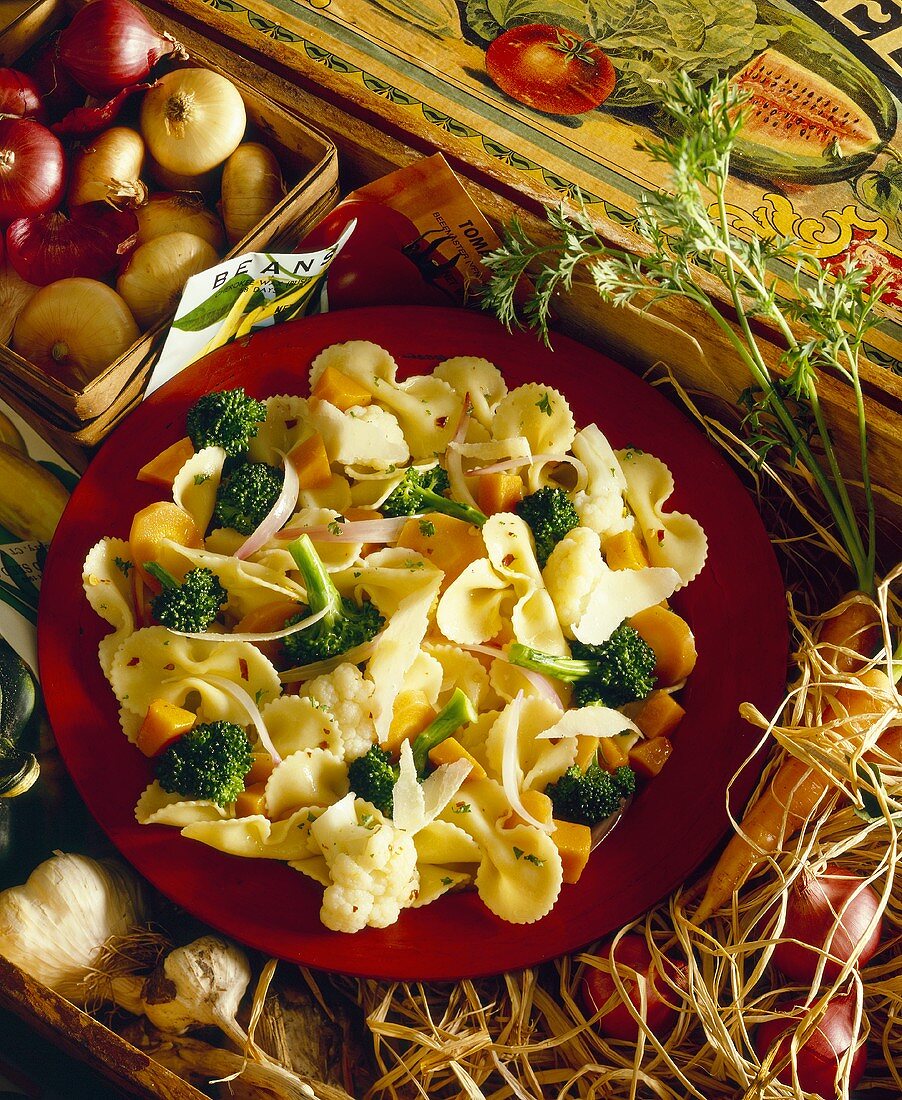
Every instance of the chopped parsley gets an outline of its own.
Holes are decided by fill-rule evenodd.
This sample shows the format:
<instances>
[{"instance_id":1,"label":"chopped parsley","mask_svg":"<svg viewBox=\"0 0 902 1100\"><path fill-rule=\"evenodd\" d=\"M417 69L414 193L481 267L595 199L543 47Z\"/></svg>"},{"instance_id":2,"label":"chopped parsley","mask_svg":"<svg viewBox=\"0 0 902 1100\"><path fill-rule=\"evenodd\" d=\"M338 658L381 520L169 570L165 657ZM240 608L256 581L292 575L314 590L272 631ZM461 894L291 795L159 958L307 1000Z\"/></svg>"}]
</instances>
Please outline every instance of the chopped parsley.
<instances>
[{"instance_id":1,"label":"chopped parsley","mask_svg":"<svg viewBox=\"0 0 902 1100\"><path fill-rule=\"evenodd\" d=\"M114 565L121 571L124 576L128 577L131 569L133 568L133 562L119 557L114 557Z\"/></svg>"},{"instance_id":2,"label":"chopped parsley","mask_svg":"<svg viewBox=\"0 0 902 1100\"><path fill-rule=\"evenodd\" d=\"M421 534L425 537L433 537L436 532L435 524L429 520L423 519L419 521L419 529Z\"/></svg>"},{"instance_id":3,"label":"chopped parsley","mask_svg":"<svg viewBox=\"0 0 902 1100\"><path fill-rule=\"evenodd\" d=\"M541 400L536 403L536 407L545 415L552 416L553 406L547 391L546 391Z\"/></svg>"}]
</instances>

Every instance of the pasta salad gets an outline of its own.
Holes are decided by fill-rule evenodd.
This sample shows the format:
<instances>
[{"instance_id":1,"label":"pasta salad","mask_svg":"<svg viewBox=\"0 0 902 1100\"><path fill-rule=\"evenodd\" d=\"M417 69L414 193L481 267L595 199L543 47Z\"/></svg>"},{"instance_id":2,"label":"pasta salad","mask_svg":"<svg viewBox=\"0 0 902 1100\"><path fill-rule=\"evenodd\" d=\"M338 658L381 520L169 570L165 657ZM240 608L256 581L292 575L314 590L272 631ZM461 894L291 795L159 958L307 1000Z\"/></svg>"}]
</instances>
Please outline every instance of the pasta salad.
<instances>
[{"instance_id":1,"label":"pasta salad","mask_svg":"<svg viewBox=\"0 0 902 1100\"><path fill-rule=\"evenodd\" d=\"M469 356L444 360L432 372L401 380L390 352L365 340L326 347L310 364L309 398L283 393L259 402L238 389L203 395L186 415L186 436L142 467L137 478L159 487L161 498L135 514L130 532L102 538L89 550L82 573L87 600L111 628L99 644L99 662L117 700L123 733L151 762L156 777L137 799L137 822L173 826L184 836L235 856L281 861L324 886L321 922L337 932L389 926L405 908L428 905L452 890L475 889L490 913L513 924L533 923L549 913L566 884L577 882L595 843L667 761L682 710L676 696L696 662L693 632L667 601L701 571L708 553L705 532L691 516L664 509L675 485L665 464L636 448L615 451L595 423L578 428L566 397L549 385L529 383L510 389L492 362Z\"/></svg>"}]
</instances>

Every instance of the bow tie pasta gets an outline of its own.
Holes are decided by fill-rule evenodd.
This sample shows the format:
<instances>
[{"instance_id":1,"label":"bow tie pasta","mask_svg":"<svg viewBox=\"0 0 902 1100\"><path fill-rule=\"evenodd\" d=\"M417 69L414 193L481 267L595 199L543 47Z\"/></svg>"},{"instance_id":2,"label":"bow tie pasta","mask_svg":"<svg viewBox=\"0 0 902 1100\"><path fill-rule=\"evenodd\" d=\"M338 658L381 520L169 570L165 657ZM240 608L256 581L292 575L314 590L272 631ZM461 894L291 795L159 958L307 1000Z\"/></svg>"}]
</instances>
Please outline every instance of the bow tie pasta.
<instances>
[{"instance_id":1,"label":"bow tie pasta","mask_svg":"<svg viewBox=\"0 0 902 1100\"><path fill-rule=\"evenodd\" d=\"M578 426L564 394L539 382L510 387L496 365L476 355L445 359L430 373L403 378L390 352L366 340L325 347L309 365L310 395L277 394L261 402L236 389L201 396L185 418L193 449L175 470L159 456L141 469L167 498L137 513L130 531L98 539L84 562L83 583L89 604L111 628L100 642L98 658L118 705L123 733L148 760L148 783L135 794L138 823L175 827L186 838L241 858L279 861L323 887L321 918L327 928L348 933L393 924L406 909L432 904L456 890L476 890L491 915L517 925L541 920L586 867L594 830L606 830L666 762L683 709L675 696L696 662L692 628L665 602L702 570L708 550L704 533L692 516L663 509L675 486L666 465L634 448L617 452L596 424Z\"/></svg>"}]
</instances>

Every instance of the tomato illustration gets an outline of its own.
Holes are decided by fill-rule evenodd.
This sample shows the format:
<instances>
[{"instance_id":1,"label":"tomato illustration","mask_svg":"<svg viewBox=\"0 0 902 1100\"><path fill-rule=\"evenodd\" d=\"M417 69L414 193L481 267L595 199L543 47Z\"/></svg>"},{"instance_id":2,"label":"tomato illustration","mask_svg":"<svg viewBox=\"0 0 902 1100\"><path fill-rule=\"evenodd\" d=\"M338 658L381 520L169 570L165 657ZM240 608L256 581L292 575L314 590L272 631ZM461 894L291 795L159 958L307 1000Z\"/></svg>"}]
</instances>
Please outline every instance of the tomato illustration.
<instances>
[{"instance_id":1,"label":"tomato illustration","mask_svg":"<svg viewBox=\"0 0 902 1100\"><path fill-rule=\"evenodd\" d=\"M402 213L382 203L364 199L342 202L323 218L301 243L301 251L321 250L333 245L348 224L355 219L357 223L351 236L331 264L327 279L327 290L330 310L359 306L394 305L449 305L449 297L431 281L435 270L428 261L431 254L414 223Z\"/></svg>"},{"instance_id":2,"label":"tomato illustration","mask_svg":"<svg viewBox=\"0 0 902 1100\"><path fill-rule=\"evenodd\" d=\"M584 113L601 105L614 89L616 73L609 59L595 43L558 26L542 24L530 24L507 30L489 45L486 55L486 69L492 81L510 97L538 111L567 115Z\"/></svg>"}]
</instances>

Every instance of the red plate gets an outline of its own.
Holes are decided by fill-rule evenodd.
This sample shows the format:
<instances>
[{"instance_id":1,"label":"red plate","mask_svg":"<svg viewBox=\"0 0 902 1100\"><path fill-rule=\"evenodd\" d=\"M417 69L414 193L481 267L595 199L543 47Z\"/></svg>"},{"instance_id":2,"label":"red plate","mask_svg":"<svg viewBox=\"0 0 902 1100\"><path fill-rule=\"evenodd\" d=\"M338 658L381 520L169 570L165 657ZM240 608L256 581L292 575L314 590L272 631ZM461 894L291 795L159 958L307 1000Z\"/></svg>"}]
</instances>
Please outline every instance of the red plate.
<instances>
[{"instance_id":1,"label":"red plate","mask_svg":"<svg viewBox=\"0 0 902 1100\"><path fill-rule=\"evenodd\" d=\"M530 334L510 334L488 317L463 311L413 307L350 310L285 324L210 354L147 399L110 438L81 481L60 523L47 559L39 618L40 671L52 724L64 759L88 807L125 857L163 893L213 927L253 947L309 966L386 979L457 979L524 967L579 948L642 913L687 878L712 850L727 829L725 790L730 779L753 748L758 734L737 715L738 704L748 699L769 714L783 694L788 641L782 581L762 523L741 483L688 419L656 391L610 359L560 336L549 351ZM696 516L707 531L711 553L702 574L680 596L680 608L695 632L700 659L681 700L688 713L675 736L675 753L661 775L645 787L611 837L594 853L578 885L565 886L552 914L532 925L514 926L487 912L475 892L460 893L418 910L405 911L393 927L348 935L327 931L318 922L321 888L283 864L237 858L183 838L171 827L137 825L132 814L137 797L152 777L148 763L119 731L115 699L97 663L96 646L107 628L82 597L81 568L87 551L103 534L127 537L133 513L161 495L134 478L141 465L185 433L185 411L205 390L243 386L254 396L306 392L307 366L322 347L352 339L369 339L389 349L405 372L429 371L441 359L461 355L484 356L503 369L509 385L544 380L570 399L578 425L596 421L616 448L633 444L660 457L673 471L677 489L667 506ZM755 769L746 769L734 790L738 806L750 791Z\"/></svg>"}]
</instances>

